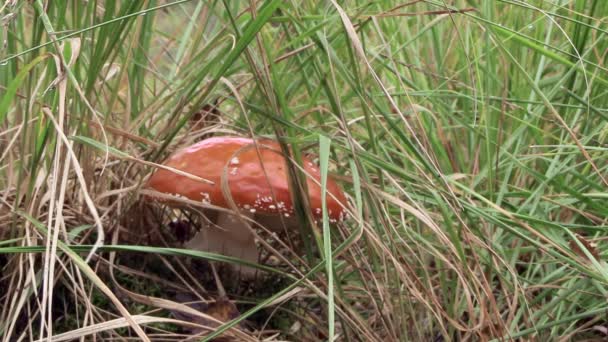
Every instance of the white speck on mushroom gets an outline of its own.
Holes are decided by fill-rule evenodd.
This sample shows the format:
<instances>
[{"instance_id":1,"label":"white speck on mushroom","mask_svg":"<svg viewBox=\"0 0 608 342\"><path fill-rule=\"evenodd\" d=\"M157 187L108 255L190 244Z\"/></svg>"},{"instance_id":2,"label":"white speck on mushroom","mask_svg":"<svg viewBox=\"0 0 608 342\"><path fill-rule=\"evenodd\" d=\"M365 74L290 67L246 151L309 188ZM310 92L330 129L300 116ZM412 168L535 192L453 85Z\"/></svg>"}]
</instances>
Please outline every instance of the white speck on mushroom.
<instances>
[{"instance_id":1,"label":"white speck on mushroom","mask_svg":"<svg viewBox=\"0 0 608 342\"><path fill-rule=\"evenodd\" d=\"M237 157L233 157L230 161L230 164L234 165L238 165L240 161L239 160Z\"/></svg>"},{"instance_id":2,"label":"white speck on mushroom","mask_svg":"<svg viewBox=\"0 0 608 342\"><path fill-rule=\"evenodd\" d=\"M276 209L276 206L271 204L271 205L268 206L268 208L273 210Z\"/></svg>"},{"instance_id":3,"label":"white speck on mushroom","mask_svg":"<svg viewBox=\"0 0 608 342\"><path fill-rule=\"evenodd\" d=\"M236 175L238 170L238 169L239 168L235 167L231 169L230 174L232 175Z\"/></svg>"},{"instance_id":4,"label":"white speck on mushroom","mask_svg":"<svg viewBox=\"0 0 608 342\"><path fill-rule=\"evenodd\" d=\"M290 214L288 213L284 213L284 216L288 218L289 216L290 218Z\"/></svg>"},{"instance_id":5,"label":"white speck on mushroom","mask_svg":"<svg viewBox=\"0 0 608 342\"><path fill-rule=\"evenodd\" d=\"M201 198L202 203L206 204L210 204L211 203L210 199L210 195L207 193L205 193L201 192L202 200Z\"/></svg>"},{"instance_id":6,"label":"white speck on mushroom","mask_svg":"<svg viewBox=\"0 0 608 342\"><path fill-rule=\"evenodd\" d=\"M251 213L255 213L256 211L256 209L252 208L250 210Z\"/></svg>"}]
</instances>

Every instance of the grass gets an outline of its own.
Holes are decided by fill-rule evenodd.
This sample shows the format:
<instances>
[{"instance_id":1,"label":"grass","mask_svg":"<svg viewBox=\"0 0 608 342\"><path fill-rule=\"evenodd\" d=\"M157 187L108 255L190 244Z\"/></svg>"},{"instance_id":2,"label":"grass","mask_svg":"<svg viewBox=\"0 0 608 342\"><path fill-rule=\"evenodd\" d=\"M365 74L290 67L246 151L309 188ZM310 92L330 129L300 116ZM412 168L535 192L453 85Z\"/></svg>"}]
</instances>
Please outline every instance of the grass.
<instances>
[{"instance_id":1,"label":"grass","mask_svg":"<svg viewBox=\"0 0 608 342\"><path fill-rule=\"evenodd\" d=\"M244 340L436 341L469 340L598 340L608 338L607 196L608 76L606 64L608 3L600 0L510 1L350 1L342 2L122 1L40 1L0 3L0 336L3 341L80 338L158 340L178 340L197 335L207 341L222 334ZM292 149L295 162L305 153L317 156L324 176L337 178L348 194L350 219L337 225L310 223L305 202L298 204L301 229L289 236L266 236L268 261L259 266L266 276L251 282L234 283L222 267L219 275L241 315L211 332L195 324L210 324L207 305L220 296L207 261L242 262L224 256L184 249L171 235L170 219L196 218L194 211L174 211L157 204L143 204L141 188L154 167L175 150L212 135L271 136ZM189 310L191 319L184 321L172 313ZM181 298L199 303L187 308Z\"/></svg>"}]
</instances>

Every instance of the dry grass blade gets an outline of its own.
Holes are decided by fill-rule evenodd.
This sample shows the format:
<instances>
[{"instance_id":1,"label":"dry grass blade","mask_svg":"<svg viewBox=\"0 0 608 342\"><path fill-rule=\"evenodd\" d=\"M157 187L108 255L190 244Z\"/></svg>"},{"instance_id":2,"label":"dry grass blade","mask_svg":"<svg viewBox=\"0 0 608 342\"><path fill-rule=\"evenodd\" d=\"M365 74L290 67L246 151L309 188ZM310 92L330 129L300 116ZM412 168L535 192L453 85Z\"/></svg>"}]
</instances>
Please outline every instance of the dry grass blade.
<instances>
[{"instance_id":1,"label":"dry grass blade","mask_svg":"<svg viewBox=\"0 0 608 342\"><path fill-rule=\"evenodd\" d=\"M86 338L92 335L98 334L103 332L131 326L133 324L125 317L91 325L60 334L55 335L47 339L36 340L36 342L50 341L54 342L67 341L73 341L71 340ZM154 323L171 323L183 326L187 326L195 328L207 328L201 325L174 319L160 317L141 315L135 315L130 318L132 318L132 322L138 325L142 325Z\"/></svg>"}]
</instances>

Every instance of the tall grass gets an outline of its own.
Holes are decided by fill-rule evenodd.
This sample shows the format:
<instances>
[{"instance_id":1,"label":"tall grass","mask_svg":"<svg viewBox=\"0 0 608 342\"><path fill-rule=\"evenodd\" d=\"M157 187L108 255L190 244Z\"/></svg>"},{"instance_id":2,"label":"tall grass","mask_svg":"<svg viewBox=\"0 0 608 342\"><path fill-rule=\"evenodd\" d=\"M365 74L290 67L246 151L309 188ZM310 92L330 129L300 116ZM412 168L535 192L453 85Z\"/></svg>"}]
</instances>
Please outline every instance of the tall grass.
<instances>
[{"instance_id":1,"label":"tall grass","mask_svg":"<svg viewBox=\"0 0 608 342\"><path fill-rule=\"evenodd\" d=\"M241 340L449 341L454 340L575 340L608 338L607 195L608 76L606 64L608 3L600 0L509 1L277 1L37 1L0 3L0 336L3 341L47 339L54 340L131 337L140 340L178 340L197 334L206 310L187 308L179 298L208 301L218 299L205 260L239 262L226 257L183 249L170 235L169 220L197 215L141 202L140 189L155 165L175 150L209 136L223 134L273 137L292 149L296 162L303 153L318 156L323 174L338 178L350 198L350 220L338 225L308 222L304 202L299 205L300 230L288 236L265 236L272 257L262 266L267 276L250 284L227 284L227 297L235 302L241 316L212 333L202 330L206 340L226 333ZM177 310L198 318L187 322L171 313Z\"/></svg>"}]
</instances>

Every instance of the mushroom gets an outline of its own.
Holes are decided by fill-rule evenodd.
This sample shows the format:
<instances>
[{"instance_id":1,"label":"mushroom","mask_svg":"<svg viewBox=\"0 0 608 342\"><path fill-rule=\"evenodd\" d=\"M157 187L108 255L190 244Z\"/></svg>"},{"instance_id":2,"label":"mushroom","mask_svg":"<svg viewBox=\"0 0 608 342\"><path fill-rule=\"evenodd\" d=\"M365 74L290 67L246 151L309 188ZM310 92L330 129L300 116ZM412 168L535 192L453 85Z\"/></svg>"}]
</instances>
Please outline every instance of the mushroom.
<instances>
[{"instance_id":1,"label":"mushroom","mask_svg":"<svg viewBox=\"0 0 608 342\"><path fill-rule=\"evenodd\" d=\"M247 220L256 218L271 230L280 231L284 222L295 216L294 209L290 193L286 159L281 152L278 142L267 139L254 140L249 138L226 136L216 136L199 142L176 152L165 161L164 165L212 182L201 182L181 174L173 172L166 168L156 170L147 182L147 187L159 192L181 196L197 201L229 209L218 211L215 224L205 227L186 243L186 247L230 256L257 263L259 257L253 234ZM309 158L303 158L303 168L307 176L308 199L315 219L322 218L321 202L320 171ZM328 176L326 191L326 201L329 219L332 223L343 220L346 214L344 208L346 197L336 182ZM256 271L247 267L240 267L241 273L251 275Z\"/></svg>"}]
</instances>

